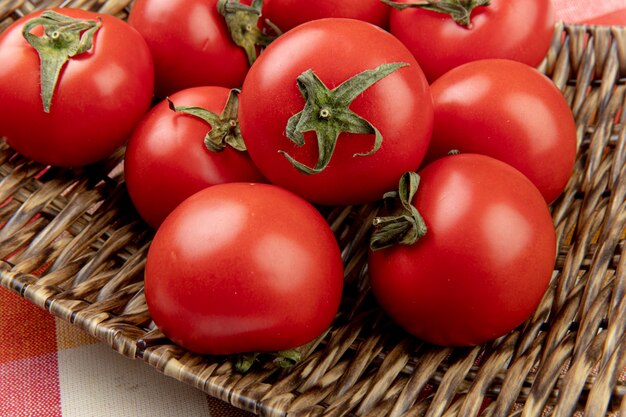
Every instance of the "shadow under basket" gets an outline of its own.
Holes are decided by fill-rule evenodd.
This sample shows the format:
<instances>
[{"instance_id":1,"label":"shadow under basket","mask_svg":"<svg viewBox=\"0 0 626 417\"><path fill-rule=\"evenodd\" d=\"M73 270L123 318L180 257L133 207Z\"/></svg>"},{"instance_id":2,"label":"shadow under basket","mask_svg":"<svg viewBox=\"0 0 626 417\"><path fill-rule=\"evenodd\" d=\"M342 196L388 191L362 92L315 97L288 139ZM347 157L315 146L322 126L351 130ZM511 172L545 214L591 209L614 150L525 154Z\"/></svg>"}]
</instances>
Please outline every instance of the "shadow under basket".
<instances>
[{"instance_id":1,"label":"shadow under basket","mask_svg":"<svg viewBox=\"0 0 626 417\"><path fill-rule=\"evenodd\" d=\"M251 371L243 375L234 370L234 358L195 355L172 344L154 327L143 296L143 269L152 233L138 217L128 197L119 165L123 151L103 162L78 171L45 167L19 156L3 143L0 147L0 284L40 307L82 329L129 358L143 360L165 374L239 407L262 416L477 416L573 416L626 415L626 255L626 28L557 25L552 46L541 68L564 93L576 118L578 130L578 155L575 170L563 195L550 207L557 233L558 255L551 284L535 313L519 328L500 339L481 346L455 349L430 346L402 332L378 307L369 291L366 264L368 234L376 205L333 208L324 213L339 240L346 267L346 289L339 314L327 333L302 348L302 361L288 372L275 365L270 357L261 356ZM41 7L63 6L80 7L127 17L130 1L0 1L0 31L22 15Z\"/></svg>"}]
</instances>

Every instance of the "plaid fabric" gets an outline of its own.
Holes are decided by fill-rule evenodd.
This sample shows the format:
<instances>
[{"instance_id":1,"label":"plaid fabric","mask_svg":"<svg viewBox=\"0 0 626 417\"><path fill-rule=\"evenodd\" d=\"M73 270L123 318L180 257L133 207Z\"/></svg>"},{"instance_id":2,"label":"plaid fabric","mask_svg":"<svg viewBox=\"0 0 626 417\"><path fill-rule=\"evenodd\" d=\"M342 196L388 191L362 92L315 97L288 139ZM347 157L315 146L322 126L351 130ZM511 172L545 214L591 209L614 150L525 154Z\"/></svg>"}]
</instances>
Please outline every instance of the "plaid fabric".
<instances>
[{"instance_id":1,"label":"plaid fabric","mask_svg":"<svg viewBox=\"0 0 626 417\"><path fill-rule=\"evenodd\" d=\"M557 19L562 20L567 23L600 23L610 25L626 25L626 13L613 13L621 10L626 11L626 2L623 0L552 0L557 10ZM604 18L601 22L595 20L600 17Z\"/></svg>"},{"instance_id":2,"label":"plaid fabric","mask_svg":"<svg viewBox=\"0 0 626 417\"><path fill-rule=\"evenodd\" d=\"M204 417L245 417L251 415L159 373L141 361L133 361L123 357L78 329L56 318L5 289L0 287L0 417L107 417L125 416L140 417L173 416Z\"/></svg>"},{"instance_id":3,"label":"plaid fabric","mask_svg":"<svg viewBox=\"0 0 626 417\"><path fill-rule=\"evenodd\" d=\"M251 415L218 400L208 397L200 391L165 376L140 361L128 360L90 337L80 330L52 316L5 289L0 288L0 417L105 417L127 416L140 417L174 416L199 417L246 417ZM557 17L567 23L590 22L607 24L626 25L626 3L622 0L553 0L557 10Z\"/></svg>"}]
</instances>

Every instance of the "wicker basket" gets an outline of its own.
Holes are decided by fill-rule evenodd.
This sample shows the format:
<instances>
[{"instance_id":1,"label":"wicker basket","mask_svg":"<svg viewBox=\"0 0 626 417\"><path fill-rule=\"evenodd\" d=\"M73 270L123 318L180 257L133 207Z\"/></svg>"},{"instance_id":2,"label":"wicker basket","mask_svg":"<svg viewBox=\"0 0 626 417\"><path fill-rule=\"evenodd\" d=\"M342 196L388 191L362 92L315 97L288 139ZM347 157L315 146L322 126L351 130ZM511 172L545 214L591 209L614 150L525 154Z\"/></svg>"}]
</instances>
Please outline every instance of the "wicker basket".
<instances>
[{"instance_id":1,"label":"wicker basket","mask_svg":"<svg viewBox=\"0 0 626 417\"><path fill-rule=\"evenodd\" d=\"M427 345L403 333L380 311L369 292L365 265L367 241L373 206L338 208L325 213L339 239L346 266L346 291L339 316L325 335L302 349L303 361L291 371L283 371L263 356L250 374L242 375L234 371L231 358L202 357L173 346L154 328L144 300L142 279L145 257L152 233L137 217L126 192L118 165L124 153L82 170L65 170L43 167L16 154L5 145L0 145L0 202L0 283L39 306L81 328L129 358L143 360L164 373L241 408L263 416L444 416L455 415L521 416L626 415L626 297L626 37L626 29L558 25L551 50L541 68L566 95L577 120L579 145L577 165L565 193L552 205L559 250L552 284L534 315L521 328L494 342L473 348L449 349ZM35 9L60 5L87 8L127 17L130 0L78 0L72 1L0 0L0 32L17 18Z\"/></svg>"}]
</instances>

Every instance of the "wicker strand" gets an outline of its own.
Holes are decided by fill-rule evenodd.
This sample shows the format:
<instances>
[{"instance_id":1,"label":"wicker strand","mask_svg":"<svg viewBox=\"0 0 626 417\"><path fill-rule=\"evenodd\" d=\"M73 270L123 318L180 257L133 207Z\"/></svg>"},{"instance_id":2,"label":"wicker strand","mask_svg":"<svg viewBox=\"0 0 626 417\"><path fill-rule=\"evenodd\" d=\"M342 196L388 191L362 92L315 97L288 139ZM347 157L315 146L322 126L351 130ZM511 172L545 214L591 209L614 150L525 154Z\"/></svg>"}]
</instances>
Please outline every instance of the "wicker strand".
<instances>
[{"instance_id":1,"label":"wicker strand","mask_svg":"<svg viewBox=\"0 0 626 417\"><path fill-rule=\"evenodd\" d=\"M234 371L234 358L198 356L171 344L152 323L143 293L143 268L152 233L139 219L130 202L118 167L124 149L108 160L84 170L65 170L40 166L15 154L4 142L0 148L0 284L84 330L129 358L140 358L163 373L243 409L265 416L441 416L464 415L507 416L568 416L583 413L587 416L626 414L626 297L626 28L602 28L557 24L550 52L541 68L563 92L576 117L579 149L575 169L564 193L551 207L557 237L558 255L552 282L536 311L520 328L485 346L461 349L441 348L428 345L407 336L382 313L370 292L366 264L368 235L377 204L339 208L323 211L338 239L346 268L346 290L339 314L329 331L302 349L303 360L290 371L281 370L263 355L247 375ZM126 17L133 2L120 0L0 0L0 31L25 14L46 7L80 7Z\"/></svg>"}]
</instances>

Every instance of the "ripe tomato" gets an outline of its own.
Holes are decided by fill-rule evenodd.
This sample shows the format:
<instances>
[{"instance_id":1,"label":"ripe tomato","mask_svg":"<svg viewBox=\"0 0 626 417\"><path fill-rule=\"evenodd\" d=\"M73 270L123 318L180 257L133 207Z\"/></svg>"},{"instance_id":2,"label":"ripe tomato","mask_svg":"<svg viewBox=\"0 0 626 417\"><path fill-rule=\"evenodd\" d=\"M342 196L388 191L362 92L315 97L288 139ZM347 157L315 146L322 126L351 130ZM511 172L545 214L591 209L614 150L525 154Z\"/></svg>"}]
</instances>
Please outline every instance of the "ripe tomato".
<instances>
[{"instance_id":1,"label":"ripe tomato","mask_svg":"<svg viewBox=\"0 0 626 417\"><path fill-rule=\"evenodd\" d=\"M107 157L126 140L135 125L150 107L153 91L153 64L146 43L136 31L125 22L112 16L74 9L51 9L44 16L39 12L26 16L13 23L0 37L0 136L5 136L9 145L27 157L45 164L67 167L83 166ZM22 35L25 24L32 41L38 44L48 42L58 45L73 42L77 45L81 36L86 39L91 30L92 44L85 51L69 58L62 68L57 81L45 76L43 82L38 51ZM84 30L74 36L68 32L67 17L80 20ZM47 35L43 35L42 22L47 24Z\"/></svg>"},{"instance_id":2,"label":"ripe tomato","mask_svg":"<svg viewBox=\"0 0 626 417\"><path fill-rule=\"evenodd\" d=\"M550 80L532 67L511 60L481 60L453 69L431 85L435 111L435 123L431 143L426 157L426 161L446 155L450 150L456 149L461 152L486 154L508 163L522 172L537 186L548 203L554 201L561 193L569 180L575 161L577 146L576 126L572 113L563 95Z\"/></svg>"},{"instance_id":3,"label":"ripe tomato","mask_svg":"<svg viewBox=\"0 0 626 417\"><path fill-rule=\"evenodd\" d=\"M223 15L218 10L219 0L135 0L129 16L129 23L143 35L149 46L155 61L156 81L156 94L161 97L183 89L195 86L212 85L228 87L240 87L249 67L249 61L245 50L236 44ZM263 37L255 24L246 29L249 21L242 23L245 32ZM253 13L247 17L259 19L257 14ZM250 5L250 0L244 0L241 4ZM239 1L226 1L239 5Z\"/></svg>"},{"instance_id":4,"label":"ripe tomato","mask_svg":"<svg viewBox=\"0 0 626 417\"><path fill-rule=\"evenodd\" d=\"M266 0L265 4L264 17L268 19L284 32L289 30L300 24L310 21L329 17L338 18L351 18L365 21L374 24L383 28L387 28L389 18L390 8L377 0L345 0L341 1L327 0L310 1L306 0Z\"/></svg>"},{"instance_id":5,"label":"ripe tomato","mask_svg":"<svg viewBox=\"0 0 626 417\"><path fill-rule=\"evenodd\" d=\"M419 66L407 49L390 34L368 23L350 19L328 18L305 23L282 35L266 49L252 67L243 85L240 106L240 120L242 133L253 161L270 181L294 192L315 203L334 205L352 204L375 200L394 187L399 177L406 171L417 169L424 156L432 130L432 100L427 82ZM378 75L378 81L367 87L373 73ZM330 45L340 46L341 52L329 50ZM381 78L381 73L392 67L396 67Z\"/></svg>"},{"instance_id":6,"label":"ripe tomato","mask_svg":"<svg viewBox=\"0 0 626 417\"><path fill-rule=\"evenodd\" d=\"M145 274L145 296L154 321L165 335L181 346L195 352L210 354L227 354L283 350L302 345L320 335L330 324L338 310L343 284L343 267L338 245L332 232L323 217L307 202L290 192L270 184L230 183L207 188L187 199L168 216L156 233L148 253Z\"/></svg>"},{"instance_id":7,"label":"ripe tomato","mask_svg":"<svg viewBox=\"0 0 626 417\"><path fill-rule=\"evenodd\" d=\"M193 115L171 109L166 99L154 107L136 128L128 144L125 160L125 178L130 196L141 217L153 228L157 228L169 213L186 198L206 187L227 182L263 182L264 179L245 151L236 149L232 146L222 143L223 149L211 151L205 144L205 136L213 129L209 123ZM178 107L189 106L202 108L217 115L224 113L230 90L223 87L194 87L174 94L170 97L171 103ZM235 134L237 129L236 120L236 106L229 118L227 113L224 120L217 122L213 128L225 129L223 135Z\"/></svg>"},{"instance_id":8,"label":"ripe tomato","mask_svg":"<svg viewBox=\"0 0 626 417\"><path fill-rule=\"evenodd\" d=\"M369 253L368 263L372 289L384 310L400 325L413 335L435 344L456 346L480 344L506 334L527 319L542 298L552 274L556 253L555 231L547 205L534 185L521 173L503 162L483 155L459 154L437 160L420 171L421 182L412 203L421 215L427 227L427 234L411 245L399 245Z\"/></svg>"},{"instance_id":9,"label":"ripe tomato","mask_svg":"<svg viewBox=\"0 0 626 417\"><path fill-rule=\"evenodd\" d=\"M207 85L230 87L240 87L249 67L244 51L232 41L223 17L218 13L216 0L136 0L132 7L128 20L131 26L137 29L147 41L155 62L156 94L161 97L189 87Z\"/></svg>"},{"instance_id":10,"label":"ripe tomato","mask_svg":"<svg viewBox=\"0 0 626 417\"><path fill-rule=\"evenodd\" d=\"M549 49L554 31L555 13L551 0L527 0L523 1L491 0L489 5L476 7L470 14L470 27L465 27L455 22L450 16L433 11L416 8L410 8L402 10L392 10L390 17L390 31L402 41L413 53L431 82L446 72L462 64L480 59L493 58L502 58L516 60L534 66L540 65ZM399 0L395 3L404 4L416 3L412 0ZM464 3L460 0L452 0L453 3Z\"/></svg>"}]
</instances>

